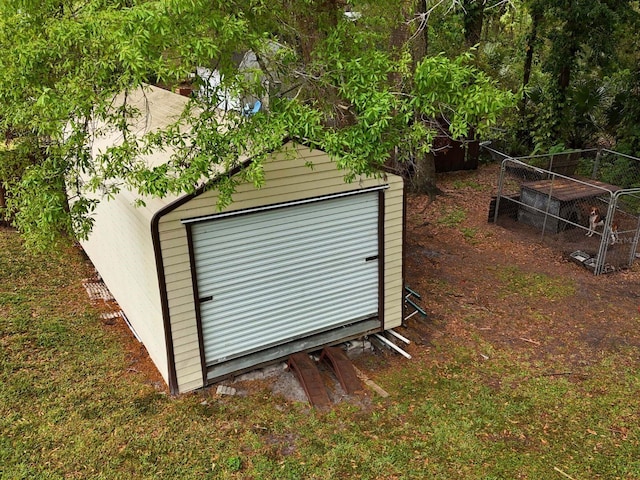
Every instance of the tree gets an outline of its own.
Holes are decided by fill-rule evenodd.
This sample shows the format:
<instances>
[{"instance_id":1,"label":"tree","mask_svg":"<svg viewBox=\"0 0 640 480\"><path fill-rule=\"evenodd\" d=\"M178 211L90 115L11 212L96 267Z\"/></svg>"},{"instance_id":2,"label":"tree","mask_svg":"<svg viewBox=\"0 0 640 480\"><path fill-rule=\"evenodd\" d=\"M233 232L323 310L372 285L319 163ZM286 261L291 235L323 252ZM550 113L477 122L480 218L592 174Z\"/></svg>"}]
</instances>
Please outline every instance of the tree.
<instances>
[{"instance_id":1,"label":"tree","mask_svg":"<svg viewBox=\"0 0 640 480\"><path fill-rule=\"evenodd\" d=\"M525 57L523 69L522 86L522 100L520 108L520 113L524 122L526 117L527 101L527 90L531 76L533 64L534 52L537 48L538 36L538 31L543 12L538 4L533 3L530 9L531 21L530 32L527 34L525 46Z\"/></svg>"},{"instance_id":2,"label":"tree","mask_svg":"<svg viewBox=\"0 0 640 480\"><path fill-rule=\"evenodd\" d=\"M465 36L465 40L468 46L472 47L480 42L481 38L484 21L485 7L485 0L463 0L462 4L463 16L463 21Z\"/></svg>"},{"instance_id":3,"label":"tree","mask_svg":"<svg viewBox=\"0 0 640 480\"><path fill-rule=\"evenodd\" d=\"M619 32L632 7L633 1L593 0L577 2L573 0L557 1L531 0L526 2L531 16L531 29L525 55L523 82L527 87L531 74L531 68L536 52L543 75L533 88L538 90L538 104L531 113L537 119L534 125L534 144L543 149L557 143L562 143L569 147L582 148L590 139L586 132L597 133L596 124L584 129L586 123L595 117L595 109L603 108L600 101L605 75L616 69L615 59L617 47L620 41ZM524 116L529 105L530 97L524 99L521 112Z\"/></svg>"},{"instance_id":4,"label":"tree","mask_svg":"<svg viewBox=\"0 0 640 480\"><path fill-rule=\"evenodd\" d=\"M221 1L217 2L168 0L147 2L95 0L84 2L50 0L42 2L0 2L0 125L5 133L18 132L21 148L19 152L26 169L18 182L3 177L8 194L7 207L15 217L17 226L31 239L41 244L55 239L59 232L86 235L91 224L89 215L94 205L82 191L82 177L90 177L89 186L95 189L105 187L112 195L119 186L112 180L127 171L121 181L131 182L140 169L134 148L128 156L121 150L98 165L90 158L88 144L94 122L116 126L127 136L127 118L136 114L126 105L126 96L116 96L152 81L171 85L189 76L194 65L217 60L221 71L233 77L231 57L236 51L248 48L255 39L243 18L235 15L233 6ZM65 186L78 186L69 205L65 192ZM262 8L259 2L252 2L249 7Z\"/></svg>"},{"instance_id":5,"label":"tree","mask_svg":"<svg viewBox=\"0 0 640 480\"><path fill-rule=\"evenodd\" d=\"M610 76L609 82L612 100L607 109L607 130L616 140L616 150L633 156L640 157L640 41L636 33L640 25L640 6L636 3L635 7L629 13L620 29L622 35L617 49L619 70Z\"/></svg>"},{"instance_id":6,"label":"tree","mask_svg":"<svg viewBox=\"0 0 640 480\"><path fill-rule=\"evenodd\" d=\"M11 2L0 2L0 124L5 132L20 130L26 158L32 159L17 182L4 181L8 191L8 206L19 228L35 246L54 240L59 232L85 237L91 227L91 213L97 203L87 193L104 192L106 197L130 187L143 196L195 191L202 181L239 164L241 157L255 160L236 177L221 176L215 185L221 192L220 208L230 202L237 182L263 183L261 163L288 136L327 151L347 173L347 180L376 173L396 150L401 158L428 152L434 132L429 122L438 116L449 119L451 136L467 136L473 127L480 132L496 122L500 112L511 105L514 96L497 88L496 84L472 65L468 54L451 60L441 55L412 62L409 44L391 51L384 40L397 21L411 21L395 14L381 19L368 13L381 7L376 4L363 4L361 20L354 22L344 18L340 1L311 2L290 0L276 6L257 0L237 4L220 0L152 0L146 1L90 0L81 4L54 0L15 7ZM220 72L221 84L211 87L206 78L194 77L195 87L210 86L208 95L193 96L180 120L162 131L139 137L130 128L137 117L145 115L128 105L128 94L150 82L171 87L190 78L199 65ZM232 110L220 111L220 101L230 92L239 98L265 98L269 108L249 117ZM93 159L89 147L96 129L117 128L124 141ZM168 163L150 168L142 159L153 150L167 147L176 152ZM240 72L233 55L252 49L260 67ZM387 11L406 2L384 6ZM290 27L306 26L300 32Z\"/></svg>"}]
</instances>

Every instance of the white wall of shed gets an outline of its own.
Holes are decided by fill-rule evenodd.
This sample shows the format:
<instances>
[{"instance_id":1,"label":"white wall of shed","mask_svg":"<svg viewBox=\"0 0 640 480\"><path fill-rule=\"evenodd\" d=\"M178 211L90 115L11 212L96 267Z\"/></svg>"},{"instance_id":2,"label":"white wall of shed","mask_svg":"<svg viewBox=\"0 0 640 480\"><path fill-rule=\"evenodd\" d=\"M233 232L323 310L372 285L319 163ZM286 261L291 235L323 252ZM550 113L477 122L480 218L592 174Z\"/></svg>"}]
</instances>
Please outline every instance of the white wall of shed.
<instances>
[{"instance_id":1,"label":"white wall of shed","mask_svg":"<svg viewBox=\"0 0 640 480\"><path fill-rule=\"evenodd\" d=\"M289 144L289 153L279 153L271 160L265 163L265 185L259 190L251 184L240 185L233 197L233 204L225 211L233 211L327 195L388 184L390 189L385 190L385 253L384 257L385 280L385 328L394 328L402 323L402 291L403 184L401 177L391 175L378 179L365 179L350 184L344 183L344 172L337 170L335 165L325 153L302 146L295 147ZM181 223L181 219L210 215L219 213L216 207L217 193L213 190L196 197L160 219L159 228L161 249L164 263L173 340L178 388L181 393L203 387L203 380L188 245L185 226ZM306 166L307 161L313 163L313 170Z\"/></svg>"},{"instance_id":2,"label":"white wall of shed","mask_svg":"<svg viewBox=\"0 0 640 480\"><path fill-rule=\"evenodd\" d=\"M124 188L114 199L101 198L99 194L88 192L87 196L101 200L94 214L95 223L88 240L81 242L82 246L145 346L150 356L167 383L169 377L164 329L157 273L150 227L152 216L159 210L178 197L172 196L161 198L143 198L147 206L138 207L133 204L140 196ZM177 121L188 99L151 85L127 93L126 102L141 113L130 123L131 134L138 136L164 128ZM122 134L116 128L106 129L102 124L95 124L96 135L91 143L92 153L96 158L110 147L121 144L123 140ZM151 167L169 161L172 151L162 150L146 156L143 160ZM114 105L120 105L124 100L124 95L114 98Z\"/></svg>"},{"instance_id":3,"label":"white wall of shed","mask_svg":"<svg viewBox=\"0 0 640 480\"><path fill-rule=\"evenodd\" d=\"M162 311L159 290L157 272L151 236L150 219L153 212L147 208L134 206L132 202L133 197L127 192L122 192L114 199L101 201L96 212L96 222L88 240L81 242L83 248L145 346L151 358L167 383L169 377Z\"/></svg>"}]
</instances>

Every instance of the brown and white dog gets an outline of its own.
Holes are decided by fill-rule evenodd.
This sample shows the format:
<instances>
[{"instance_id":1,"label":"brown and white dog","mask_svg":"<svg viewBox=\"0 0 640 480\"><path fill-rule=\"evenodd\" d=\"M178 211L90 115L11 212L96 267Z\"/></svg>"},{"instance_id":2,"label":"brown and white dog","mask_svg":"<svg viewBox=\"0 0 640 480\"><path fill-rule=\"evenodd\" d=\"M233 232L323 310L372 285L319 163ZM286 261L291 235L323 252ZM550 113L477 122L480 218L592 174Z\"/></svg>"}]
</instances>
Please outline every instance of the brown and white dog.
<instances>
[{"instance_id":1,"label":"brown and white dog","mask_svg":"<svg viewBox=\"0 0 640 480\"><path fill-rule=\"evenodd\" d=\"M604 225L605 220L600 214L598 207L593 206L590 208L589 219L589 227L588 232L584 235L591 237L596 232L596 228Z\"/></svg>"},{"instance_id":2,"label":"brown and white dog","mask_svg":"<svg viewBox=\"0 0 640 480\"><path fill-rule=\"evenodd\" d=\"M590 210L589 219L589 229L585 236L592 237L598 227L604 226L605 222L605 218L601 216L598 207L592 206ZM615 223L613 223L610 228L610 232L611 244L617 243L618 239L618 225Z\"/></svg>"}]
</instances>

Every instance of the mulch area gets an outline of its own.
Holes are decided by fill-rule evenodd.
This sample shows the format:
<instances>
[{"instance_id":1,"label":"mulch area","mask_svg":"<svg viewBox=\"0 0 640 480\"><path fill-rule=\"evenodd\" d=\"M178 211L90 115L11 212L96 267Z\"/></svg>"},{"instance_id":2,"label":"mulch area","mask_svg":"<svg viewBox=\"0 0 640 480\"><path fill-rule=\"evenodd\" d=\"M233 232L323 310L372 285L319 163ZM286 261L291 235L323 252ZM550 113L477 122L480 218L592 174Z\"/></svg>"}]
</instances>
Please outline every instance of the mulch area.
<instances>
[{"instance_id":1,"label":"mulch area","mask_svg":"<svg viewBox=\"0 0 640 480\"><path fill-rule=\"evenodd\" d=\"M488 222L489 203L497 190L499 164L481 166L478 170L441 174L437 185L444 193L431 202L426 195L410 195L407 201L406 263L406 282L424 296L423 304L429 313L428 320L410 319L407 330L427 345L439 337L458 344L473 343L471 337L477 336L495 347L527 350L527 355L557 359L575 365L589 364L600 352L640 346L640 265L610 274L595 276L587 269L570 261L567 254L584 243L584 249L593 248L588 242L597 242L579 234L570 245L550 236L543 238L530 227L512 222L506 226ZM576 286L575 294L564 298L548 300L541 296L524 296L507 294L496 274L498 270L515 266L522 271L548 275ZM467 217L457 226L447 226L438 221L454 210L464 210Z\"/></svg>"}]
</instances>

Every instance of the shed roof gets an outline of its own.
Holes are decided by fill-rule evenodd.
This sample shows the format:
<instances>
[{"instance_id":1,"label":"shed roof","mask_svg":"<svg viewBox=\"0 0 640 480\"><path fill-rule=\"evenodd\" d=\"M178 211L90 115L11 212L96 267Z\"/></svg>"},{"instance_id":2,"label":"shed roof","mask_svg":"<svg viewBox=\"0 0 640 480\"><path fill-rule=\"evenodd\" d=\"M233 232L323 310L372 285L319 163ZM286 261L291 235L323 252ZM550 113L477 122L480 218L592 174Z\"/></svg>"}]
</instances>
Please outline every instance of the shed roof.
<instances>
[{"instance_id":1,"label":"shed roof","mask_svg":"<svg viewBox=\"0 0 640 480\"><path fill-rule=\"evenodd\" d=\"M127 104L141 112L138 116L131 120L130 131L140 139L146 134L159 131L178 121L189 99L185 97L164 89L150 85L146 85L127 94ZM119 194L125 199L133 204L137 200L143 200L144 205L139 207L140 213L151 219L154 214L184 195L184 194L177 195L169 194L161 198L149 196L143 196L129 189L122 189ZM122 143L124 139L121 131L114 127L105 131L97 127L92 143L92 154L94 158L107 151L108 148ZM141 158L150 168L169 162L174 150L170 148L159 148ZM122 100L121 96L118 100Z\"/></svg>"}]
</instances>

